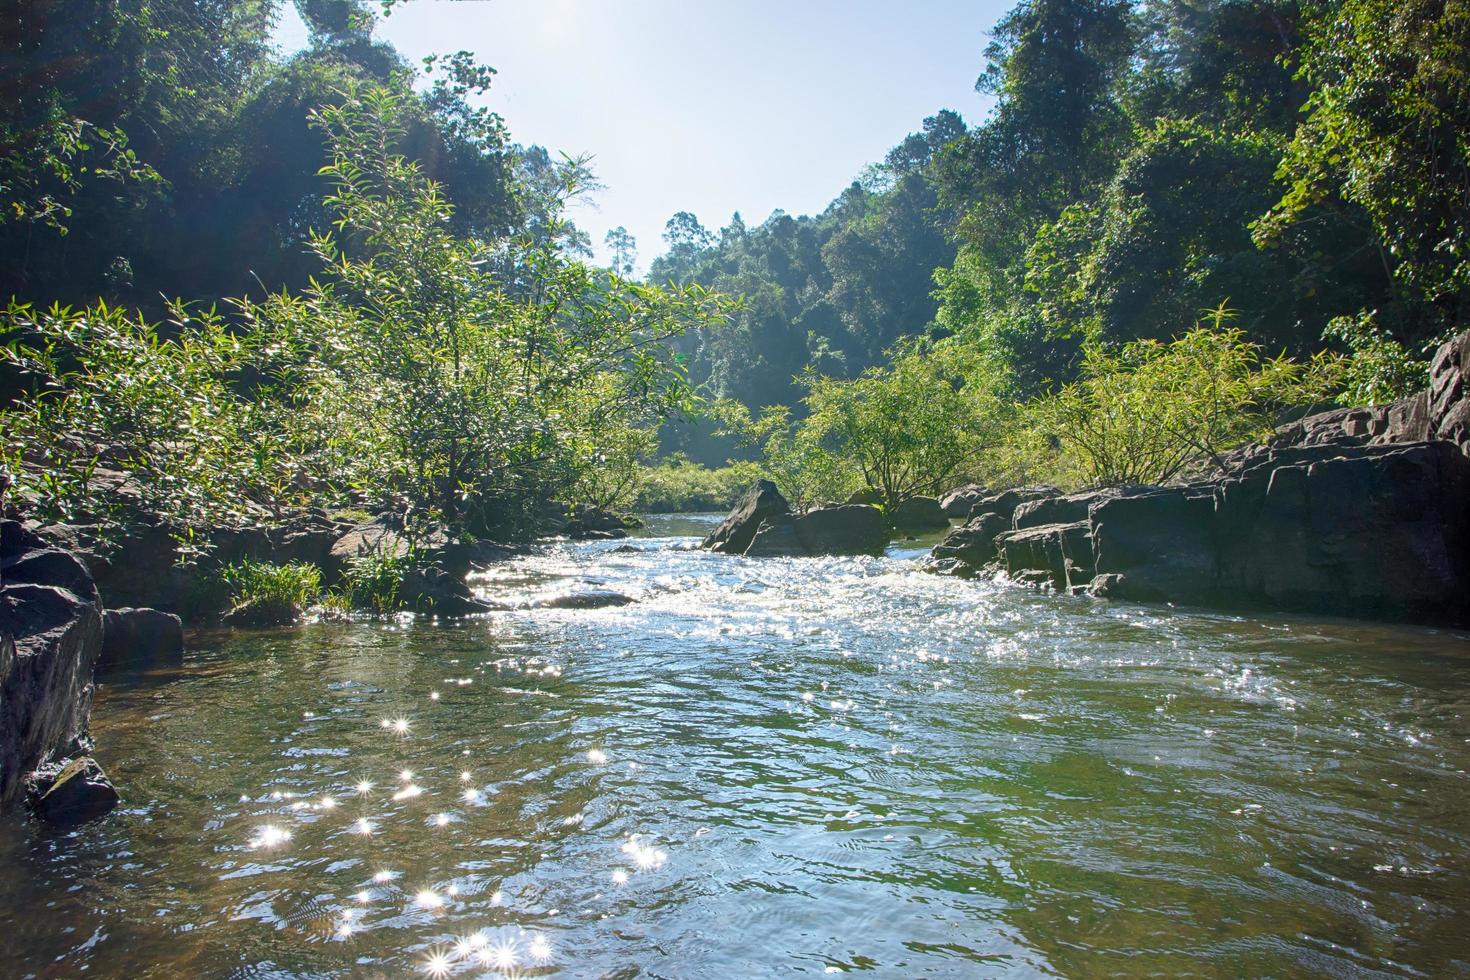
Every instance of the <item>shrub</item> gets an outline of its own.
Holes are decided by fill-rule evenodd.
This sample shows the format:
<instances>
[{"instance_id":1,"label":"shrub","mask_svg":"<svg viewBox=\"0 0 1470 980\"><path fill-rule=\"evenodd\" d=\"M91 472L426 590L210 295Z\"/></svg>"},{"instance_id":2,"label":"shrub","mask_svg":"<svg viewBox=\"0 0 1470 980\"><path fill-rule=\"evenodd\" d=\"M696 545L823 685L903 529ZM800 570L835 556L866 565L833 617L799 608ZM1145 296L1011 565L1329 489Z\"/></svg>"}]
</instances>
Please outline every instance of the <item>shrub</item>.
<instances>
[{"instance_id":1,"label":"shrub","mask_svg":"<svg viewBox=\"0 0 1470 980\"><path fill-rule=\"evenodd\" d=\"M763 476L761 465L753 462L741 461L717 468L701 466L682 456L674 456L642 469L640 485L634 505L637 510L648 512L690 512L727 510L751 484Z\"/></svg>"},{"instance_id":2,"label":"shrub","mask_svg":"<svg viewBox=\"0 0 1470 980\"><path fill-rule=\"evenodd\" d=\"M377 615L386 615L402 608L404 604L400 593L405 578L417 563L413 555L393 556L371 553L357 557L351 562L344 575L339 595L348 608L369 611Z\"/></svg>"},{"instance_id":3,"label":"shrub","mask_svg":"<svg viewBox=\"0 0 1470 980\"><path fill-rule=\"evenodd\" d=\"M244 561L224 566L219 575L229 588L232 607L230 618L244 625L266 625L290 622L304 609L317 601L321 591L321 572L316 566L303 563L275 564Z\"/></svg>"}]
</instances>

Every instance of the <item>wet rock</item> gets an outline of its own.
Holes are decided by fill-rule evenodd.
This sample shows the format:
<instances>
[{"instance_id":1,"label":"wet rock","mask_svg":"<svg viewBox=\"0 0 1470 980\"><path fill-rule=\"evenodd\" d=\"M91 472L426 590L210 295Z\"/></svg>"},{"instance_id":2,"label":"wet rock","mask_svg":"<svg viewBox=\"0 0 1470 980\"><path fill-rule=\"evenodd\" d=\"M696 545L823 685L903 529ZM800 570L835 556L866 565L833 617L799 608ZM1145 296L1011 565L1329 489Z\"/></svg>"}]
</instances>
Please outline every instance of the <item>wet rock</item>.
<instances>
[{"instance_id":1,"label":"wet rock","mask_svg":"<svg viewBox=\"0 0 1470 980\"><path fill-rule=\"evenodd\" d=\"M399 597L410 610L446 616L459 616L485 612L491 608L488 604L475 597L462 579L436 566L425 566L408 571L399 589Z\"/></svg>"},{"instance_id":2,"label":"wet rock","mask_svg":"<svg viewBox=\"0 0 1470 980\"><path fill-rule=\"evenodd\" d=\"M33 813L48 824L66 827L84 823L107 814L120 802L119 794L95 759L87 755L39 770L33 775L28 792L28 800Z\"/></svg>"},{"instance_id":3,"label":"wet rock","mask_svg":"<svg viewBox=\"0 0 1470 980\"><path fill-rule=\"evenodd\" d=\"M92 676L102 643L102 619L95 588L78 558L45 547L34 533L12 521L0 521L0 810L9 807L21 795L27 776L49 758L70 753L85 737L93 693Z\"/></svg>"},{"instance_id":4,"label":"wet rock","mask_svg":"<svg viewBox=\"0 0 1470 980\"><path fill-rule=\"evenodd\" d=\"M869 505L843 505L838 507L822 508L780 521L764 523L744 554L751 557L799 557L865 555L877 556L882 554L889 540L887 523L881 511Z\"/></svg>"},{"instance_id":5,"label":"wet rock","mask_svg":"<svg viewBox=\"0 0 1470 980\"><path fill-rule=\"evenodd\" d=\"M968 517L975 504L985 497L989 491L984 487L974 483L961 486L950 491L939 498L940 506L946 517L963 519Z\"/></svg>"},{"instance_id":6,"label":"wet rock","mask_svg":"<svg viewBox=\"0 0 1470 980\"><path fill-rule=\"evenodd\" d=\"M945 529L950 526L949 520L939 500L933 497L917 496L905 499L890 511L888 515L890 521L895 528L907 531L920 531Z\"/></svg>"},{"instance_id":7,"label":"wet rock","mask_svg":"<svg viewBox=\"0 0 1470 980\"><path fill-rule=\"evenodd\" d=\"M625 606L636 601L634 598L611 590L594 589L579 591L534 601L528 604L528 608L549 609L570 609L585 610Z\"/></svg>"},{"instance_id":8,"label":"wet rock","mask_svg":"<svg viewBox=\"0 0 1470 980\"><path fill-rule=\"evenodd\" d=\"M754 539L763 522L790 516L789 504L770 480L759 480L741 498L724 521L703 541L702 548L728 554L744 554Z\"/></svg>"},{"instance_id":9,"label":"wet rock","mask_svg":"<svg viewBox=\"0 0 1470 980\"><path fill-rule=\"evenodd\" d=\"M1061 592L1086 583L1093 577L1093 549L1090 526L1086 521L1072 523L1042 525L1004 532L997 536L995 543L1005 562L1008 574L1014 579L1036 583L1045 583Z\"/></svg>"},{"instance_id":10,"label":"wet rock","mask_svg":"<svg viewBox=\"0 0 1470 980\"><path fill-rule=\"evenodd\" d=\"M178 666L182 664L184 649L182 620L176 615L148 608L106 609L103 621L102 649L95 668L98 675L146 670L162 666Z\"/></svg>"},{"instance_id":11,"label":"wet rock","mask_svg":"<svg viewBox=\"0 0 1470 980\"><path fill-rule=\"evenodd\" d=\"M1092 510L1090 519L1095 555L1095 595L1143 601L1169 600L1190 603L1207 603L1218 598L1218 565L1214 518L1214 497L1212 489L1206 485L1192 488L1165 488L1102 501Z\"/></svg>"},{"instance_id":12,"label":"wet rock","mask_svg":"<svg viewBox=\"0 0 1470 980\"><path fill-rule=\"evenodd\" d=\"M230 609L221 619L224 624L232 627L249 629L279 627L293 624L302 617L304 610L293 602L270 597L256 597L237 604Z\"/></svg>"},{"instance_id":13,"label":"wet rock","mask_svg":"<svg viewBox=\"0 0 1470 980\"><path fill-rule=\"evenodd\" d=\"M950 532L932 551L923 569L934 573L952 575L964 578L973 578L988 564L996 560L998 554L995 542L997 536L1011 529L1009 521L998 514L983 514Z\"/></svg>"}]
</instances>

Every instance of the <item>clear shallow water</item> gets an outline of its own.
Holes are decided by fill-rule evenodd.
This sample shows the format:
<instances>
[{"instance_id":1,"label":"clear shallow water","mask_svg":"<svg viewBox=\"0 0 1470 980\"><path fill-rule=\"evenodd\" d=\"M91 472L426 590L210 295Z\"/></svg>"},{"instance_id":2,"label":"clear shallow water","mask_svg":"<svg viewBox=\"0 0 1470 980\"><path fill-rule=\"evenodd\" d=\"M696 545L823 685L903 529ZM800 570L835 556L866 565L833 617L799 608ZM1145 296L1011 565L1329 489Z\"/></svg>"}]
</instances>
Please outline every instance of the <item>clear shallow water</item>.
<instances>
[{"instance_id":1,"label":"clear shallow water","mask_svg":"<svg viewBox=\"0 0 1470 980\"><path fill-rule=\"evenodd\" d=\"M1338 622L1220 616L1062 598L917 574L918 546L877 559L747 561L684 550L707 524L663 519L641 540L561 547L493 570L477 584L502 600L596 585L640 597L622 609L508 612L462 623L337 624L272 633L196 636L184 671L102 689L93 717L102 760L124 793L124 808L106 821L60 836L14 822L0 828L0 971L7 975L167 977L497 976L732 977L866 972L874 976L1470 976L1470 642L1461 634Z\"/></svg>"}]
</instances>

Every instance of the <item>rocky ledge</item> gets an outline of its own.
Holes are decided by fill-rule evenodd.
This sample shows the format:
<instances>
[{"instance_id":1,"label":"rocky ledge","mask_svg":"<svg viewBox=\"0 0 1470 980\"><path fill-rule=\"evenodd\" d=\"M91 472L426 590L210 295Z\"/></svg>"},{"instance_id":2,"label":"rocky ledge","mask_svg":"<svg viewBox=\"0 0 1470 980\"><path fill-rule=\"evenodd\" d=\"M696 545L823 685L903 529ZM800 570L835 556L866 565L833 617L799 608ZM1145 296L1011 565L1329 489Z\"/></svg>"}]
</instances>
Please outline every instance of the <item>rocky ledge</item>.
<instances>
[{"instance_id":1,"label":"rocky ledge","mask_svg":"<svg viewBox=\"0 0 1470 980\"><path fill-rule=\"evenodd\" d=\"M1324 412L1284 427L1269 444L1249 447L1229 456L1222 476L1177 486L1136 486L1065 495L1050 487L1021 488L982 499L972 506L969 520L934 549L926 568L931 571L968 577L996 567L1014 579L1055 589L1123 599L1231 607L1250 607L1410 622L1470 625L1470 408L1470 335L1463 335L1443 346L1434 360L1429 391L1385 407Z\"/></svg>"},{"instance_id":2,"label":"rocky ledge","mask_svg":"<svg viewBox=\"0 0 1470 980\"><path fill-rule=\"evenodd\" d=\"M42 539L16 521L0 520L0 810L12 809L19 799L28 795L36 812L52 822L71 823L107 812L117 801L117 795L90 754L87 730L93 693L93 672L103 644L103 615L96 587L85 566L71 553L48 547Z\"/></svg>"}]
</instances>

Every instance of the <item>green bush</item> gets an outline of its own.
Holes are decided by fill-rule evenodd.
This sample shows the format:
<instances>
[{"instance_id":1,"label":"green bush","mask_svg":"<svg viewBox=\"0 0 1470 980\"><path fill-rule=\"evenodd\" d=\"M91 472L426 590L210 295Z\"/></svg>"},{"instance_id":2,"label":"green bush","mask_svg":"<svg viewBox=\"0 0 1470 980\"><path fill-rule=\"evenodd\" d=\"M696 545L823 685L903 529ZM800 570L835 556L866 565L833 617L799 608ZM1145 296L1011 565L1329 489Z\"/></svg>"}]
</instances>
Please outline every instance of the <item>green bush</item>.
<instances>
[{"instance_id":1,"label":"green bush","mask_svg":"<svg viewBox=\"0 0 1470 980\"><path fill-rule=\"evenodd\" d=\"M219 574L230 590L230 600L234 611L251 610L250 619L265 622L282 622L291 620L302 610L315 603L321 595L321 571L316 566L304 563L275 564L247 561L226 565Z\"/></svg>"},{"instance_id":2,"label":"green bush","mask_svg":"<svg viewBox=\"0 0 1470 980\"><path fill-rule=\"evenodd\" d=\"M333 597L333 607L345 604L348 609L369 611L377 615L386 615L402 608L404 604L401 594L404 579L417 563L413 555L393 556L371 553L355 558L346 570L338 594Z\"/></svg>"},{"instance_id":3,"label":"green bush","mask_svg":"<svg viewBox=\"0 0 1470 980\"><path fill-rule=\"evenodd\" d=\"M749 486L764 475L758 463L741 461L717 468L701 466L681 456L675 456L643 468L640 479L641 484L634 502L635 509L645 512L695 512L728 510Z\"/></svg>"}]
</instances>

